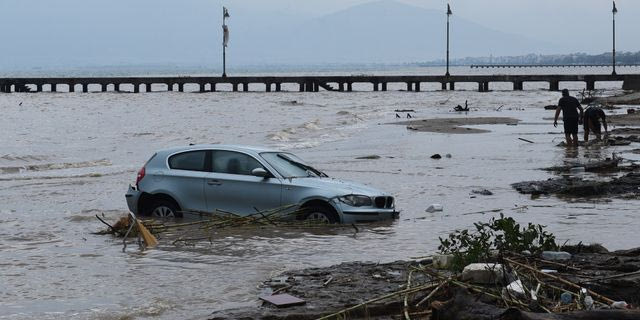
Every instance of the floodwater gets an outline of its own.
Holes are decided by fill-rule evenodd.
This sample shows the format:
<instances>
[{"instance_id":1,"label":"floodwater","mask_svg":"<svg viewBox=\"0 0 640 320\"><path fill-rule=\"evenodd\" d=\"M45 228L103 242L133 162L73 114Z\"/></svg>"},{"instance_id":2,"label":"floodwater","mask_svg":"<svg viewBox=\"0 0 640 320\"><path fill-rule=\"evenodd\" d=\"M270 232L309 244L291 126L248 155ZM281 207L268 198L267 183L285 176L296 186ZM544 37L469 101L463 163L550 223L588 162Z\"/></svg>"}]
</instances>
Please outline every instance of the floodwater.
<instances>
[{"instance_id":1,"label":"floodwater","mask_svg":"<svg viewBox=\"0 0 640 320\"><path fill-rule=\"evenodd\" d=\"M599 242L612 250L640 246L638 200L575 200L544 197L535 200L514 191L509 185L515 182L553 177L540 168L572 161L583 162L625 151L634 146L582 149L576 155L554 146L563 140L562 129L551 126L552 111L544 111L542 107L557 102L558 94L533 87L521 92L508 91L510 84L492 86L493 93L477 93L475 84L457 86L461 91L318 93L228 93L80 93L0 94L0 319L119 319L123 318L202 319L215 310L257 304L258 283L284 270L336 264L345 261L361 260L382 262L432 254L438 247L438 237L498 214L497 209L521 222L544 223L563 242ZM363 182L394 193L402 213L397 221L362 227L357 234L348 229L317 231L272 230L259 233L228 230L209 241L189 246L175 246L163 241L157 249L141 252L133 245L123 252L121 240L91 234L103 227L93 215L104 214L110 221L127 212L124 194L139 168L156 149L191 143L221 143L261 145L291 150L332 176ZM396 109L416 109L415 118L454 117L513 117L522 121L517 125L485 125L476 127L492 131L484 134L441 134L408 131L404 126L388 124L396 121ZM454 113L450 109L468 99L472 113ZM444 205L444 212L427 213L425 209L434 202ZM482 188L492 190L493 196L474 195L472 190ZM450 154L452 158L430 159L434 153ZM382 157L376 160L355 160L368 154ZM584 84L569 84L569 88L580 89ZM520 137L536 143L521 142Z\"/></svg>"}]
</instances>

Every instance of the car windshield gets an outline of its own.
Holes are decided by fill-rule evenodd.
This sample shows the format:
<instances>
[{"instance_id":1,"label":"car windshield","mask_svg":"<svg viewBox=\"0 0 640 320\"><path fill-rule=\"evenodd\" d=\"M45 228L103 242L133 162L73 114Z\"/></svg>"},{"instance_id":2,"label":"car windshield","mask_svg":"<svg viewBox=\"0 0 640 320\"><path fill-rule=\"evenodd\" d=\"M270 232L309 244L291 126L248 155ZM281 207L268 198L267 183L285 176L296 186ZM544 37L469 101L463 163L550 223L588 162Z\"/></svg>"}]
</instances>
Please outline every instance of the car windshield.
<instances>
[{"instance_id":1,"label":"car windshield","mask_svg":"<svg viewBox=\"0 0 640 320\"><path fill-rule=\"evenodd\" d=\"M308 177L327 177L327 175L320 171L308 165L301 159L294 155L289 153L268 152L266 153L261 153L262 158L264 159L285 178Z\"/></svg>"}]
</instances>

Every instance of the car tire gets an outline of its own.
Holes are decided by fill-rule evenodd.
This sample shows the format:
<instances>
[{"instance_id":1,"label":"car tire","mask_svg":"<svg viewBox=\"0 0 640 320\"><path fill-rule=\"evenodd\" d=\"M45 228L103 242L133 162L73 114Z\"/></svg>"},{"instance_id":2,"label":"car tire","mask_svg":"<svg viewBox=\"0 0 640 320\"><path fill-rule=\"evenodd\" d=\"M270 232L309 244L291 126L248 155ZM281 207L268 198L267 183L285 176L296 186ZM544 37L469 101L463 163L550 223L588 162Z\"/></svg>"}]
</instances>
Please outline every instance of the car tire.
<instances>
[{"instance_id":1,"label":"car tire","mask_svg":"<svg viewBox=\"0 0 640 320\"><path fill-rule=\"evenodd\" d=\"M156 218L179 218L183 215L180 213L177 205L171 201L160 199L158 200L154 200L149 208L146 215Z\"/></svg>"},{"instance_id":2,"label":"car tire","mask_svg":"<svg viewBox=\"0 0 640 320\"><path fill-rule=\"evenodd\" d=\"M302 220L312 221L316 221L320 223L329 224L334 224L339 222L338 216L334 210L330 208L323 206L311 206L306 208L305 213Z\"/></svg>"}]
</instances>

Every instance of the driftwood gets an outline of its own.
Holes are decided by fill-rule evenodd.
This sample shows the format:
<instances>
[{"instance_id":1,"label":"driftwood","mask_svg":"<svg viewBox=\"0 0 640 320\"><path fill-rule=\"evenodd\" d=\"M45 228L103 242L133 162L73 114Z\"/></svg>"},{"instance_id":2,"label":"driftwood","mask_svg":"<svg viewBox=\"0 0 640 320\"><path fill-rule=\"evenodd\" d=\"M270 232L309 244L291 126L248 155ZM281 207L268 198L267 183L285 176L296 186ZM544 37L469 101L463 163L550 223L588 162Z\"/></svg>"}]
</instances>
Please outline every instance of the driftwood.
<instances>
[{"instance_id":1,"label":"driftwood","mask_svg":"<svg viewBox=\"0 0 640 320\"><path fill-rule=\"evenodd\" d=\"M612 319L621 320L636 320L640 319L640 310L604 310L582 311L563 313L539 313L527 312L512 308L504 309L480 301L466 290L461 289L456 292L454 298L444 302L437 301L431 304L433 311L431 319L436 320L447 320L451 319L464 320L608 320Z\"/></svg>"}]
</instances>

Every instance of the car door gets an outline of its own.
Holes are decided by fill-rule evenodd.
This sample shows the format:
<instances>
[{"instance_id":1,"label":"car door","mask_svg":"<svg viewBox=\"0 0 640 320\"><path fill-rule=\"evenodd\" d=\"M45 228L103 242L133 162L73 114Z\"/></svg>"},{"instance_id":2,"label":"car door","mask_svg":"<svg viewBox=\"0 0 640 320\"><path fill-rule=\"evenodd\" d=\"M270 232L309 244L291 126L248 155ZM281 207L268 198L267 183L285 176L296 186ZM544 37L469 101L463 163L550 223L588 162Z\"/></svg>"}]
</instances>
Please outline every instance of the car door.
<instances>
[{"instance_id":1,"label":"car door","mask_svg":"<svg viewBox=\"0 0 640 320\"><path fill-rule=\"evenodd\" d=\"M241 152L222 150L211 150L211 171L205 181L205 194L208 211L212 212L217 209L241 215L248 215L260 211L281 207L282 182L277 178L273 177L266 178L254 176L250 173L257 168L262 168L268 171L263 165L252 156Z\"/></svg>"},{"instance_id":2,"label":"car door","mask_svg":"<svg viewBox=\"0 0 640 320\"><path fill-rule=\"evenodd\" d=\"M169 169L167 174L162 178L163 182L162 184L168 194L174 197L184 211L206 211L207 209L204 193L205 180L208 174L206 163L206 150L197 150L178 153L170 156L168 160Z\"/></svg>"}]
</instances>

